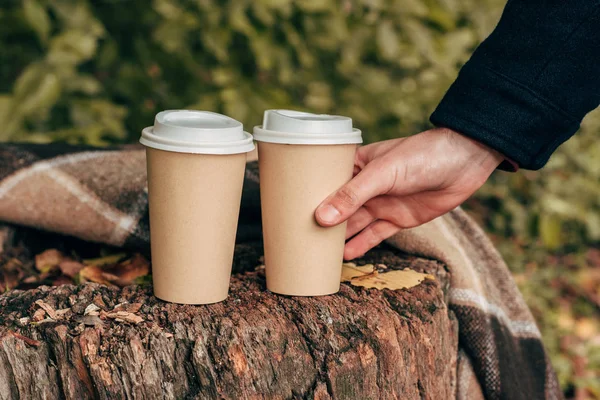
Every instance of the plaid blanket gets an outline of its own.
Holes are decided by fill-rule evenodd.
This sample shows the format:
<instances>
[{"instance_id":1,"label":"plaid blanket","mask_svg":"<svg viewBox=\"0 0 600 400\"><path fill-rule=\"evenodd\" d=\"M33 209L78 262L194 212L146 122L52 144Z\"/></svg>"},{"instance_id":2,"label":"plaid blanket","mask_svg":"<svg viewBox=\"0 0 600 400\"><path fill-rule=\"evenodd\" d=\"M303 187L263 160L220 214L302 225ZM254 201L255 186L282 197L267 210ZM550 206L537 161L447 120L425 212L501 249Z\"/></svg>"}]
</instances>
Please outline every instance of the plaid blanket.
<instances>
[{"instance_id":1,"label":"plaid blanket","mask_svg":"<svg viewBox=\"0 0 600 400\"><path fill-rule=\"evenodd\" d=\"M387 241L405 252L443 261L451 270L450 307L459 320L459 350L457 370L457 399L560 399L562 395L553 370L541 341L539 330L503 261L483 231L459 208L421 227L401 232ZM50 145L0 145L0 221L29 226L70 235L87 240L125 247L149 247L149 236L145 152L139 146L99 149L54 144ZM237 240L242 242L260 236L260 211L257 162L248 162Z\"/></svg>"}]
</instances>

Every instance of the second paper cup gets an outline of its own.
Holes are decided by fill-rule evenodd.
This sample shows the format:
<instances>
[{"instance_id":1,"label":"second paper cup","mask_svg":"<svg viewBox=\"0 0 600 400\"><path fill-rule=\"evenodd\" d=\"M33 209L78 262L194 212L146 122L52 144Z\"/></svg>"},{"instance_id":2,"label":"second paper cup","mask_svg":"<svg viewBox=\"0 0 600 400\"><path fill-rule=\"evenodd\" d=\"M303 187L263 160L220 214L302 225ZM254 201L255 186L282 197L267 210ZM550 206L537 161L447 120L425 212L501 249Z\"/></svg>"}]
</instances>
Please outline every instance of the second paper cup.
<instances>
[{"instance_id":1,"label":"second paper cup","mask_svg":"<svg viewBox=\"0 0 600 400\"><path fill-rule=\"evenodd\" d=\"M313 296L333 294L339 290L345 238L346 223L327 228L319 226L315 220L314 213L318 205L328 196L349 181L352 177L356 147L362 140L360 131L353 128L351 118L341 116L322 115L286 110L266 110L262 125L254 128L254 137L257 142L259 157L260 187L267 288L272 292L286 295Z\"/></svg>"}]
</instances>

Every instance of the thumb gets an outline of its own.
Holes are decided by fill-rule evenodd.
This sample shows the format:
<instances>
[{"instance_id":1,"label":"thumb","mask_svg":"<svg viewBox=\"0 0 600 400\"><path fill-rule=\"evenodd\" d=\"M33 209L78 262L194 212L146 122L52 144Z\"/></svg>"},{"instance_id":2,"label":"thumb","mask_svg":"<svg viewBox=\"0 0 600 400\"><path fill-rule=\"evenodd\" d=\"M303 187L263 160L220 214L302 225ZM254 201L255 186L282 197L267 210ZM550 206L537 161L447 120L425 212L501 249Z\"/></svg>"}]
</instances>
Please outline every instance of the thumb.
<instances>
[{"instance_id":1,"label":"thumb","mask_svg":"<svg viewBox=\"0 0 600 400\"><path fill-rule=\"evenodd\" d=\"M386 189L385 175L377 166L372 163L366 166L350 181L327 198L318 206L315 212L315 218L318 223L323 226L333 226L342 223L355 213L362 205L372 198L384 193Z\"/></svg>"}]
</instances>

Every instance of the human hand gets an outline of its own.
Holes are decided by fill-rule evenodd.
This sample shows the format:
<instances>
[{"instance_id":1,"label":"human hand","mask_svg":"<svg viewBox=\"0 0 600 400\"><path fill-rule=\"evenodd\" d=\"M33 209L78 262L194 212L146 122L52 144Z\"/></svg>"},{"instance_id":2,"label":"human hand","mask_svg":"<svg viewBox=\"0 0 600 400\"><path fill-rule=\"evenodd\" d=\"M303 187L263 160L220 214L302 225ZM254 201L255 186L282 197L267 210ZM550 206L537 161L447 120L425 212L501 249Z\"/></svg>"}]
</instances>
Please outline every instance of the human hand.
<instances>
[{"instance_id":1,"label":"human hand","mask_svg":"<svg viewBox=\"0 0 600 400\"><path fill-rule=\"evenodd\" d=\"M435 128L410 137L384 141L357 148L353 179L322 202L315 212L316 221L323 226L333 226L348 220L346 238L352 238L345 245L344 259L349 260L361 255L401 229L415 227L442 215L460 205L485 183L489 176L503 160L503 156L494 150L472 139L446 128Z\"/></svg>"}]
</instances>

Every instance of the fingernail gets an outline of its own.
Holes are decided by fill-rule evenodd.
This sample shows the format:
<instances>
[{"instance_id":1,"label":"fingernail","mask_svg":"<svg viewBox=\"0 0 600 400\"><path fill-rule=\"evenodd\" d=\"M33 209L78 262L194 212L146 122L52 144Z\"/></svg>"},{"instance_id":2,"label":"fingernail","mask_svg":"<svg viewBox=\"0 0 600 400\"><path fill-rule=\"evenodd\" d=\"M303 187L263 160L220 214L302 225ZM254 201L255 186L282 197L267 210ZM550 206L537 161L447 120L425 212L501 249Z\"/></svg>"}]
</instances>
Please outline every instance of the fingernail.
<instances>
[{"instance_id":1,"label":"fingernail","mask_svg":"<svg viewBox=\"0 0 600 400\"><path fill-rule=\"evenodd\" d=\"M318 216L321 221L327 223L334 223L338 220L341 215L339 211L333 206L328 204L319 208L317 211Z\"/></svg>"}]
</instances>

